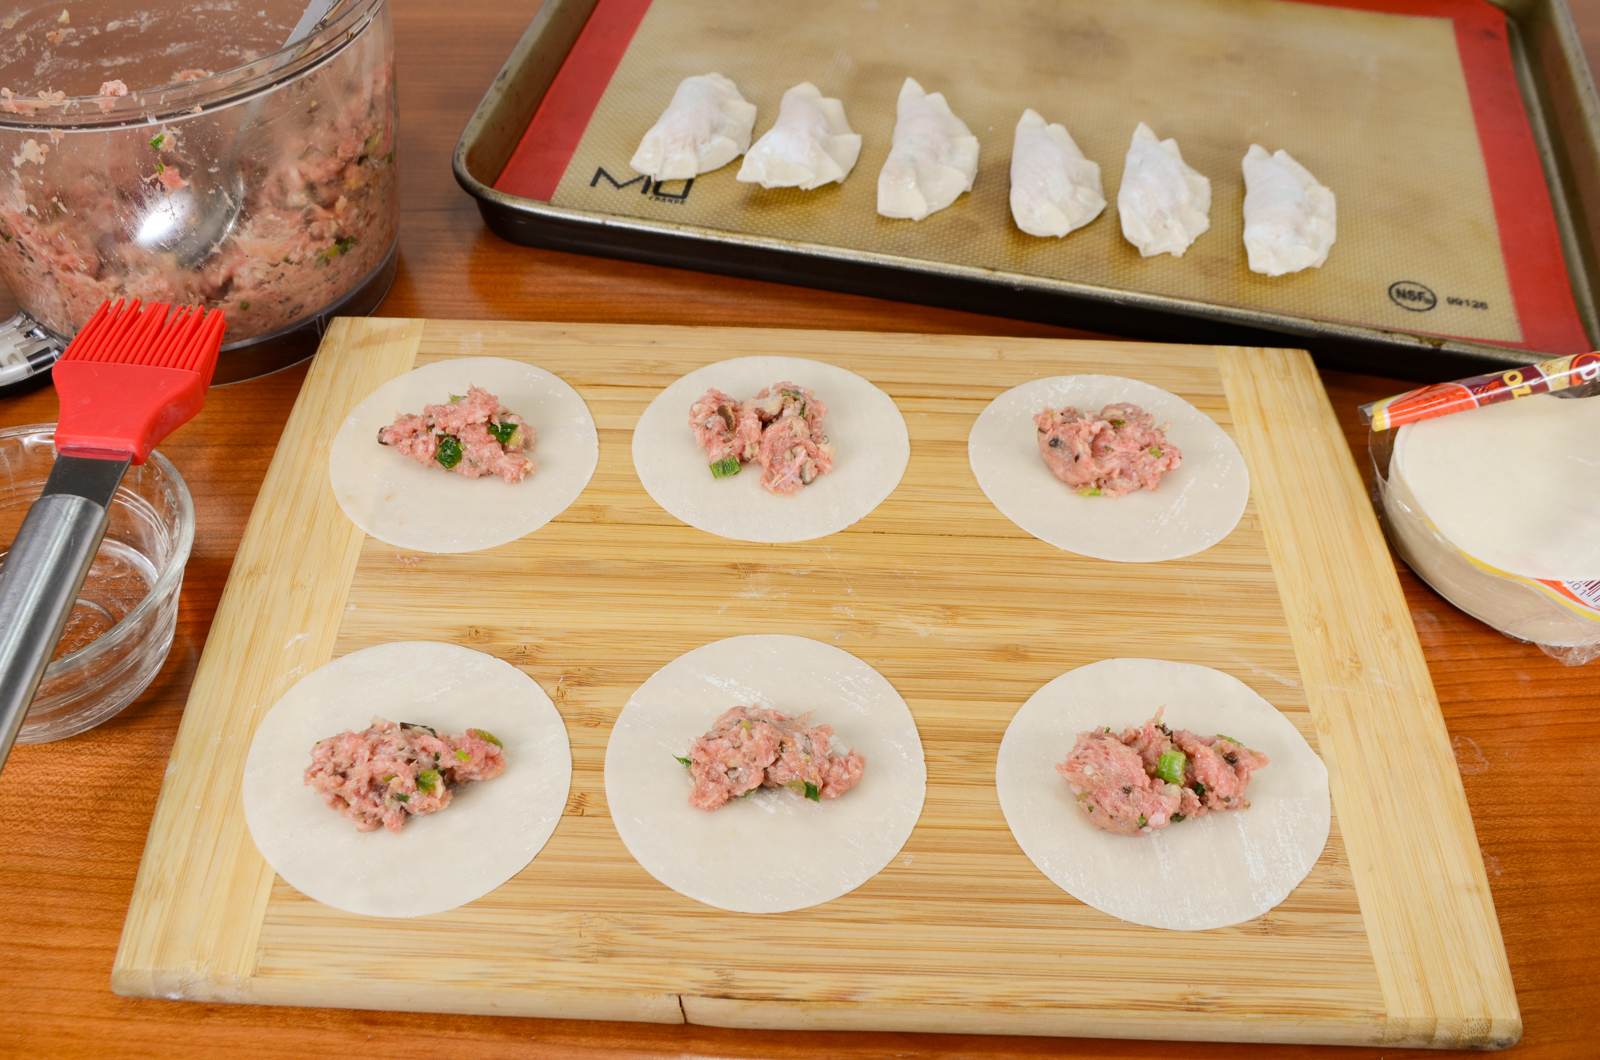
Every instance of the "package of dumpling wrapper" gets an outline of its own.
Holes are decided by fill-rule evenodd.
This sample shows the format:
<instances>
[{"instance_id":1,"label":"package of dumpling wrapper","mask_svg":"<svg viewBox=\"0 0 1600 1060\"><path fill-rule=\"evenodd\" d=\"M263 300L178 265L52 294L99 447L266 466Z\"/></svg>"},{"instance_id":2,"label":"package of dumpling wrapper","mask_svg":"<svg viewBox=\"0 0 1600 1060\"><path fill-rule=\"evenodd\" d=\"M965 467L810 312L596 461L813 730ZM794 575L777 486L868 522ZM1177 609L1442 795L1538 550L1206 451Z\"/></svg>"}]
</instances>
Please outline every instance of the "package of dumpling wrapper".
<instances>
[{"instance_id":1,"label":"package of dumpling wrapper","mask_svg":"<svg viewBox=\"0 0 1600 1060\"><path fill-rule=\"evenodd\" d=\"M1370 422L1369 448L1385 523L1395 549L1420 577L1456 606L1508 636L1531 642L1564 663L1577 666L1600 658L1600 395L1600 353L1588 353L1413 391L1363 408Z\"/></svg>"}]
</instances>

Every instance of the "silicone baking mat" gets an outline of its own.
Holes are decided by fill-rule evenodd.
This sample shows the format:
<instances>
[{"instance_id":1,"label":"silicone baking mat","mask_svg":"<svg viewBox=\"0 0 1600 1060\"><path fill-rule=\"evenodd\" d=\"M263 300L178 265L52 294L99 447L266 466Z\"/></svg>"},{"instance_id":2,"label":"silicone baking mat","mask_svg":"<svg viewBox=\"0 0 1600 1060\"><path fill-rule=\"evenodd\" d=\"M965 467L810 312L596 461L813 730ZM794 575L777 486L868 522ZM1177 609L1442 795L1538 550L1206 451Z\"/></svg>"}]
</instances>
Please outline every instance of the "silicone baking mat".
<instances>
[{"instance_id":1,"label":"silicone baking mat","mask_svg":"<svg viewBox=\"0 0 1600 1060\"><path fill-rule=\"evenodd\" d=\"M1572 297L1548 189L1516 83L1503 12L1479 0L1014 0L984 6L911 0L823 0L798 7L783 0L601 0L496 185L502 191L580 211L954 265L1248 310L1539 351L1571 352L1590 348ZM731 77L758 107L756 135L771 125L783 90L806 79L841 99L865 146L847 182L810 192L765 189L735 181L737 163L687 182L655 184L632 173L627 161L682 77L714 70ZM875 211L876 177L890 145L896 93L907 75L945 96L982 142L974 192L923 222L883 219ZM1289 150L1339 196L1339 238L1325 267L1274 280L1249 272L1242 242L1242 157L1251 143ZM1008 212L1009 163L1014 125L1025 106L1066 124L1088 156L1100 163L1109 205L1099 220L1064 239L1035 239L1017 231ZM1186 160L1213 181L1211 227L1184 256L1143 259L1122 237L1114 203L1128 139L1140 120L1179 142Z\"/></svg>"}]
</instances>

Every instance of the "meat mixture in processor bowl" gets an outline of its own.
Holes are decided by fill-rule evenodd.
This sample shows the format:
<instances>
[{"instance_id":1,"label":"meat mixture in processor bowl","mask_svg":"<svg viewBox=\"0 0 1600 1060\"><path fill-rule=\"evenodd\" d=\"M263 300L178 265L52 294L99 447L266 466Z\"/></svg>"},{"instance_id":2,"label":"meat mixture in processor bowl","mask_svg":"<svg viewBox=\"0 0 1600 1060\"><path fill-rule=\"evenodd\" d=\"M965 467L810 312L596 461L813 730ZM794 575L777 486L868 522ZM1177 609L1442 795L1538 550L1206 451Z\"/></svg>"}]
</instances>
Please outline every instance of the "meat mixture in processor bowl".
<instances>
[{"instance_id":1,"label":"meat mixture in processor bowl","mask_svg":"<svg viewBox=\"0 0 1600 1060\"><path fill-rule=\"evenodd\" d=\"M108 298L199 304L226 311L229 343L281 333L324 312L376 275L393 255L398 221L392 40L384 0L343 0L302 47L283 52L282 43L305 8L304 0L217 0L203 19L173 0L156 0L133 11L105 0L85 0L66 12L58 4L15 13L0 44L0 156L12 163L0 180L0 275L25 310L57 335L71 335ZM173 250L180 236L220 209L230 221L198 249Z\"/></svg>"}]
</instances>

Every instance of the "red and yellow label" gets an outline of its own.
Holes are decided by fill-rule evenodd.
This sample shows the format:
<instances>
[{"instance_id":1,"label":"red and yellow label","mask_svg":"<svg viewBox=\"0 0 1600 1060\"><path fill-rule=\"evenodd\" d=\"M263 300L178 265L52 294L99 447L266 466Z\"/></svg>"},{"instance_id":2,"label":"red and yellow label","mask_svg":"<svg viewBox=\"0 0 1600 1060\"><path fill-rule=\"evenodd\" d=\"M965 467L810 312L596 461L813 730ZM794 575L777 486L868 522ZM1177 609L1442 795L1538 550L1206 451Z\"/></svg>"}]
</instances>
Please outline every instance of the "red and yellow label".
<instances>
[{"instance_id":1,"label":"red and yellow label","mask_svg":"<svg viewBox=\"0 0 1600 1060\"><path fill-rule=\"evenodd\" d=\"M1361 411L1369 420L1372 430L1380 432L1443 415L1541 393L1552 393L1579 386L1600 385L1600 352L1588 352L1553 359L1531 365L1420 388L1364 406Z\"/></svg>"}]
</instances>

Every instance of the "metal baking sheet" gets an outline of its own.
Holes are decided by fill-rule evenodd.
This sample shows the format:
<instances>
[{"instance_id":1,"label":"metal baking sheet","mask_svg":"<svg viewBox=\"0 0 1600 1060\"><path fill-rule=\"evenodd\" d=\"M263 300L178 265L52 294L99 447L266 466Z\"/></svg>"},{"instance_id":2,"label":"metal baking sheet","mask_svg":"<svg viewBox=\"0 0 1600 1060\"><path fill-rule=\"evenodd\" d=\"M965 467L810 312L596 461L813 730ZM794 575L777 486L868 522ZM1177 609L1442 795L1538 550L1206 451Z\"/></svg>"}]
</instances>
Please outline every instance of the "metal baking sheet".
<instances>
[{"instance_id":1,"label":"metal baking sheet","mask_svg":"<svg viewBox=\"0 0 1600 1060\"><path fill-rule=\"evenodd\" d=\"M1595 94L1564 7L1552 2L1497 6L1474 0L1017 0L984 8L925 0L818 0L800 17L782 0L721 4L705 0L550 0L504 67L457 146L456 171L497 233L518 241L954 305L1156 337L1305 344L1332 360L1401 375L1431 376L1470 364L1512 363L1593 346L1595 210L1582 197L1596 193ZM1064 240L1038 240L1016 231L1007 206L1012 127L1026 105L1065 123L1101 170L1113 201L1129 133L1140 119L1180 140L1187 160L1213 180L1212 227L1183 258L1143 259L1122 239L1114 209ZM782 90L804 79L841 98L866 146L846 183L811 192L765 190L735 181L736 164L688 182L657 184L630 171L626 161L681 77L711 69L731 76L758 107L757 134L770 123ZM890 221L875 215L875 175L888 149L896 91L907 74L944 93L983 143L975 190L924 222ZM1340 240L1324 268L1273 280L1249 272L1243 251L1239 161L1250 142L1289 149L1340 196Z\"/></svg>"}]
</instances>

